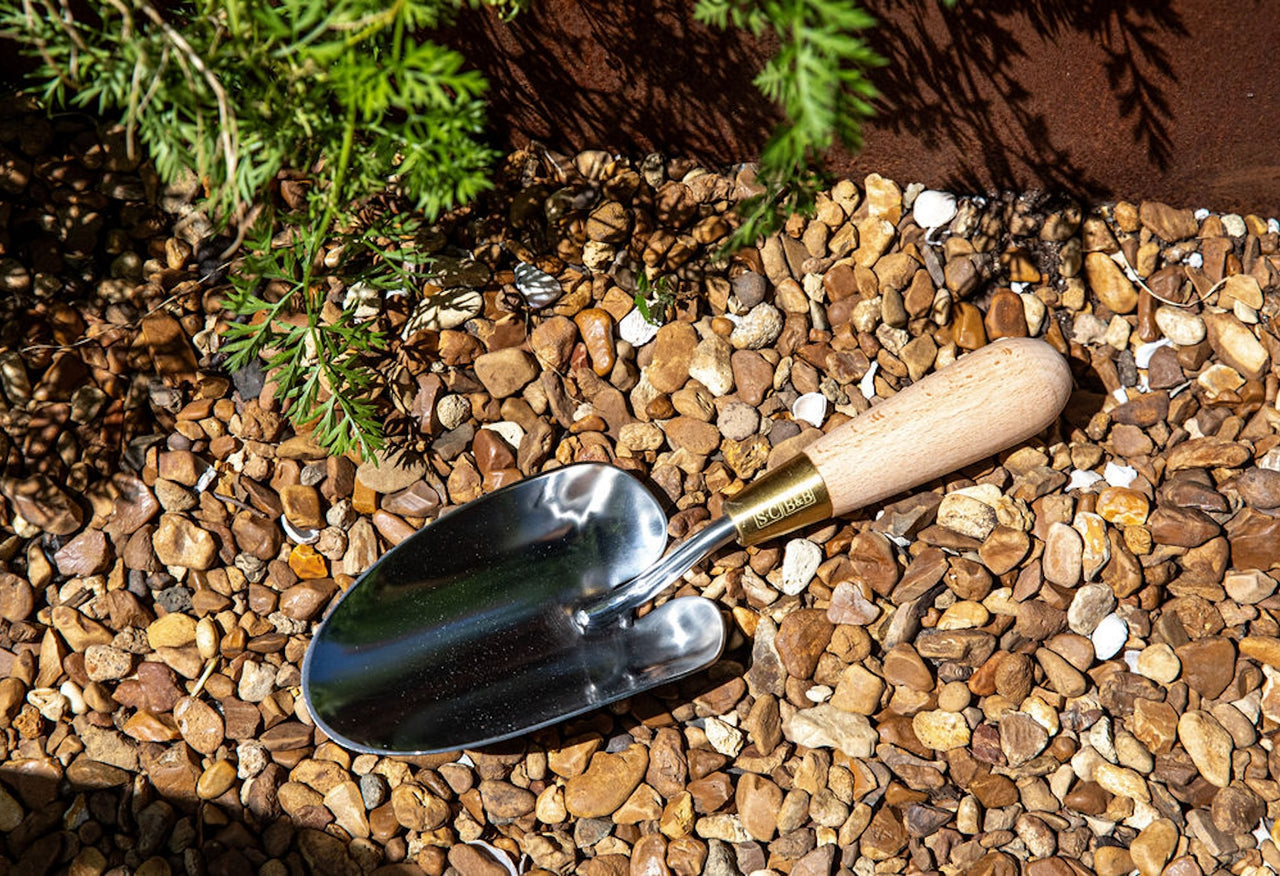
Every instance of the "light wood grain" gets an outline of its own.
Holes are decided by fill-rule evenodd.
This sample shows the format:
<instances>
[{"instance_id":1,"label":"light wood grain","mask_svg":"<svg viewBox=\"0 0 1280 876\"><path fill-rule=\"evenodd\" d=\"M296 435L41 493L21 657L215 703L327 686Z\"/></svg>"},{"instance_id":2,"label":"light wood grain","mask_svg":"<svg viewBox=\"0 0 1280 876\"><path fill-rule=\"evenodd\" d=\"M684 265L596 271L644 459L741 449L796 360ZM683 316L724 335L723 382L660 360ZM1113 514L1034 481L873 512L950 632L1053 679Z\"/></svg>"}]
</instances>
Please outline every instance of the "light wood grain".
<instances>
[{"instance_id":1,"label":"light wood grain","mask_svg":"<svg viewBox=\"0 0 1280 876\"><path fill-rule=\"evenodd\" d=\"M822 475L836 515L870 504L1004 450L1040 432L1056 419L1071 393L1072 379L1066 362L1048 343L1033 339L1006 339L960 357L954 364L917 382L807 446L804 451Z\"/></svg>"}]
</instances>

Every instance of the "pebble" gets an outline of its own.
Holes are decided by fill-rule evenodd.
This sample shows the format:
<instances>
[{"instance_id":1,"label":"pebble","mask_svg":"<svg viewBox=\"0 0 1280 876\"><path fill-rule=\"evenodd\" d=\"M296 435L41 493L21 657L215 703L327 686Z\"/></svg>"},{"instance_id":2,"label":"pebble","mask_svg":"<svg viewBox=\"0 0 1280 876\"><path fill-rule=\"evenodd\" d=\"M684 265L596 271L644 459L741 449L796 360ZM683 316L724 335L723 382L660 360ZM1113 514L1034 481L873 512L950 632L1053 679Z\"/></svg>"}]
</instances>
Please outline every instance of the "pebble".
<instances>
[{"instance_id":1,"label":"pebble","mask_svg":"<svg viewBox=\"0 0 1280 876\"><path fill-rule=\"evenodd\" d=\"M854 759L871 757L879 736L865 716L841 711L827 702L808 709L796 711L790 719L784 719L784 734L796 744L810 748L836 748Z\"/></svg>"},{"instance_id":2,"label":"pebble","mask_svg":"<svg viewBox=\"0 0 1280 876\"><path fill-rule=\"evenodd\" d=\"M648 766L648 753L644 746L633 745L616 754L597 752L593 757L586 771L569 779L565 787L565 806L570 814L580 818L593 818L611 815L625 802L643 778Z\"/></svg>"},{"instance_id":3,"label":"pebble","mask_svg":"<svg viewBox=\"0 0 1280 876\"><path fill-rule=\"evenodd\" d=\"M535 379L541 371L532 355L518 348L510 347L478 356L473 364L477 377L489 394L498 399L504 399L514 395Z\"/></svg>"},{"instance_id":4,"label":"pebble","mask_svg":"<svg viewBox=\"0 0 1280 876\"><path fill-rule=\"evenodd\" d=\"M1091 634L1091 641L1096 655L1099 660L1109 660L1122 650L1128 639L1128 627L1124 620L1112 612L1101 619Z\"/></svg>"},{"instance_id":5,"label":"pebble","mask_svg":"<svg viewBox=\"0 0 1280 876\"><path fill-rule=\"evenodd\" d=\"M1045 550L1042 561L1045 578L1058 586L1072 588L1079 583L1083 570L1084 543L1077 531L1065 523L1059 522L1050 526L1045 542Z\"/></svg>"},{"instance_id":6,"label":"pebble","mask_svg":"<svg viewBox=\"0 0 1280 876\"><path fill-rule=\"evenodd\" d=\"M1181 347L1192 347L1204 340L1207 332L1204 321L1197 315L1184 309L1165 305L1155 309L1155 320L1163 335L1174 344Z\"/></svg>"},{"instance_id":7,"label":"pebble","mask_svg":"<svg viewBox=\"0 0 1280 876\"><path fill-rule=\"evenodd\" d=\"M940 751L948 751L966 746L970 741L970 729L963 715L958 713L940 710L918 712L912 719L912 729L921 743L928 748Z\"/></svg>"},{"instance_id":8,"label":"pebble","mask_svg":"<svg viewBox=\"0 0 1280 876\"><path fill-rule=\"evenodd\" d=\"M152 538L152 546L156 556L164 565L204 571L212 567L218 551L217 543L211 534L185 518L175 514L163 514Z\"/></svg>"},{"instance_id":9,"label":"pebble","mask_svg":"<svg viewBox=\"0 0 1280 876\"><path fill-rule=\"evenodd\" d=\"M1119 265L1105 253L1097 252L1090 252L1085 255L1084 264L1085 276L1090 288L1108 309L1118 314L1130 314L1136 309L1138 298L1136 289Z\"/></svg>"},{"instance_id":10,"label":"pebble","mask_svg":"<svg viewBox=\"0 0 1280 876\"><path fill-rule=\"evenodd\" d=\"M1179 718L1177 734L1179 742L1183 745L1201 776L1212 785L1223 789L1230 783L1232 776L1232 754L1235 747L1230 735L1214 717L1205 711L1194 710L1186 712Z\"/></svg>"},{"instance_id":11,"label":"pebble","mask_svg":"<svg viewBox=\"0 0 1280 876\"><path fill-rule=\"evenodd\" d=\"M755 306L742 317L730 334L729 341L735 350L759 350L769 346L777 340L783 329L783 318L781 312L770 303L762 303Z\"/></svg>"},{"instance_id":12,"label":"pebble","mask_svg":"<svg viewBox=\"0 0 1280 876\"><path fill-rule=\"evenodd\" d=\"M918 194L912 206L912 217L920 227L929 230L941 227L951 222L957 213L956 198L950 193L933 190L927 190Z\"/></svg>"},{"instance_id":13,"label":"pebble","mask_svg":"<svg viewBox=\"0 0 1280 876\"><path fill-rule=\"evenodd\" d=\"M402 338L407 340L421 332L430 331L438 332L457 328L480 313L483 307L483 298L478 290L466 287L453 287L433 294L419 302L402 330Z\"/></svg>"},{"instance_id":14,"label":"pebble","mask_svg":"<svg viewBox=\"0 0 1280 876\"><path fill-rule=\"evenodd\" d=\"M523 190L511 213L534 217L528 246L493 244L481 207L430 233L430 244L476 251L473 279L434 278L426 306L344 290L353 308L389 319L391 452L331 459L287 421L288 405L260 366L228 378L210 367L215 331L186 287L205 247L116 228L96 244L121 270L73 299L61 273L24 264L39 223L16 235L2 275L42 286L0 358L8 535L0 537L0 725L7 731L0 812L8 836L49 846L48 868L285 872L290 861L318 872L507 872L512 861L558 873L911 871L1064 873L1083 860L1098 872L1202 872L1275 859L1259 822L1276 804L1263 739L1280 714L1272 566L1280 563L1280 482L1266 382L1275 341L1265 305L1277 288L1275 229L1256 217L1219 217L1120 203L1109 214L998 197L951 200L952 216L928 221L930 192L876 178L821 194L815 215L724 262L710 257L734 191L747 191L751 169L722 176L659 157L635 165L606 153L544 157L539 146L511 167L543 187ZM813 434L792 404L810 392L823 402L817 427L854 415L990 339L1045 334L1083 380L1059 431L794 539L719 552L675 586L720 601L743 643L709 671L496 747L411 760L348 752L316 732L298 689L312 625L383 551L441 513L518 475L587 460L623 466L659 490L677 532L693 529L778 454ZM135 163L107 185L83 179L87 162L112 160L85 146L63 161L35 154L23 125L24 194L56 193L59 221L96 205L101 191L145 195ZM641 319L627 289L634 262L681 285L661 329ZM1177 301L1227 276L1207 300L1176 308L1147 296L1107 254L1120 249L1159 295ZM119 821L121 796L144 771L156 793ZM156 376L141 408L123 402L131 373ZM198 826L185 810L193 800L211 803ZM139 329L135 314L174 296ZM524 288L536 262L547 289Z\"/></svg>"},{"instance_id":15,"label":"pebble","mask_svg":"<svg viewBox=\"0 0 1280 876\"><path fill-rule=\"evenodd\" d=\"M614 335L613 318L609 312L601 308L588 308L575 315L574 320L591 360L593 370L600 376L606 376L611 373L616 363L616 355Z\"/></svg>"},{"instance_id":16,"label":"pebble","mask_svg":"<svg viewBox=\"0 0 1280 876\"><path fill-rule=\"evenodd\" d=\"M1257 380L1266 372L1269 364L1269 355L1266 349L1254 335L1251 329L1231 314L1208 312L1203 317L1206 327L1208 340L1214 351L1222 360L1246 378Z\"/></svg>"},{"instance_id":17,"label":"pebble","mask_svg":"<svg viewBox=\"0 0 1280 876\"><path fill-rule=\"evenodd\" d=\"M937 524L954 532L979 540L987 538L995 528L998 522L996 510L992 505L970 495L956 491L944 496L937 510Z\"/></svg>"},{"instance_id":18,"label":"pebble","mask_svg":"<svg viewBox=\"0 0 1280 876\"><path fill-rule=\"evenodd\" d=\"M1131 843L1129 850L1134 865L1142 876L1159 876L1174 853L1178 840L1178 831L1169 819L1157 819L1141 830Z\"/></svg>"},{"instance_id":19,"label":"pebble","mask_svg":"<svg viewBox=\"0 0 1280 876\"><path fill-rule=\"evenodd\" d=\"M646 318L638 308L628 312L618 323L618 334L620 338L636 348L642 347L649 343L656 335L660 325L650 318Z\"/></svg>"},{"instance_id":20,"label":"pebble","mask_svg":"<svg viewBox=\"0 0 1280 876\"><path fill-rule=\"evenodd\" d=\"M823 559L821 548L812 542L805 539L793 539L787 542L783 556L781 589L784 594L792 596L802 593L809 584Z\"/></svg>"}]
</instances>

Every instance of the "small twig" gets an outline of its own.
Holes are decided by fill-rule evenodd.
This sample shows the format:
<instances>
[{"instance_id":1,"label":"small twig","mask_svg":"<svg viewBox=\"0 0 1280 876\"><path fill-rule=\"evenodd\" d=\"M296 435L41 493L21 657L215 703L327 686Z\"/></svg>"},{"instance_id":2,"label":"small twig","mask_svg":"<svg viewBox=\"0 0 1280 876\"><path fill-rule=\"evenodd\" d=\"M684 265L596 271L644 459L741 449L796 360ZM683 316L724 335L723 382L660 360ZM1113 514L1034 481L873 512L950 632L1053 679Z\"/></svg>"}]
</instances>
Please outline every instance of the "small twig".
<instances>
[{"instance_id":1,"label":"small twig","mask_svg":"<svg viewBox=\"0 0 1280 876\"><path fill-rule=\"evenodd\" d=\"M193 689L191 693L192 698L198 697L217 666L217 658L212 658L207 661L205 668Z\"/></svg>"},{"instance_id":2,"label":"small twig","mask_svg":"<svg viewBox=\"0 0 1280 876\"><path fill-rule=\"evenodd\" d=\"M243 510L248 511L256 515L265 516L257 509L249 504L228 495L216 492L210 494L220 501L230 504Z\"/></svg>"},{"instance_id":3,"label":"small twig","mask_svg":"<svg viewBox=\"0 0 1280 876\"><path fill-rule=\"evenodd\" d=\"M107 329L100 335L83 338L70 344L34 344L20 349L19 353L25 354L31 352L50 350L56 351L72 349L85 344L101 341L106 334L113 331L124 331L138 327L142 320L166 307L181 297L193 293L187 292L173 294L162 301L136 319L124 324Z\"/></svg>"},{"instance_id":4,"label":"small twig","mask_svg":"<svg viewBox=\"0 0 1280 876\"><path fill-rule=\"evenodd\" d=\"M1202 296L1197 292L1195 301L1177 302L1168 299L1153 291L1130 263L1121 248L1114 254L1109 257L1120 266L1130 281L1135 283L1155 299L1170 306L1184 308L1190 307L1194 304L1202 304L1221 286L1225 284L1225 278L1212 285ZM1115 229L1111 227L1111 221L1104 216L1103 218L1114 235Z\"/></svg>"},{"instance_id":5,"label":"small twig","mask_svg":"<svg viewBox=\"0 0 1280 876\"><path fill-rule=\"evenodd\" d=\"M219 261L228 260L241 246L250 228L256 223L264 208L262 203L256 203L246 213L236 221L237 231L236 235L229 245L219 254Z\"/></svg>"}]
</instances>

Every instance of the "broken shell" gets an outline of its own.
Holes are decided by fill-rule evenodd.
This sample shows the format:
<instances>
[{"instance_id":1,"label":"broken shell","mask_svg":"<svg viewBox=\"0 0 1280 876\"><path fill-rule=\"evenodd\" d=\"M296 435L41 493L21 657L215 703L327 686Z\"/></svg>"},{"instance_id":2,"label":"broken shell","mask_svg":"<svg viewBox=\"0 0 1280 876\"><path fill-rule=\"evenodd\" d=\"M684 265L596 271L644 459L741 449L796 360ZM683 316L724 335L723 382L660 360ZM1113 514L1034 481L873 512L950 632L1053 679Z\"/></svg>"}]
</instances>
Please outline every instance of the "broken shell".
<instances>
[{"instance_id":1,"label":"broken shell","mask_svg":"<svg viewBox=\"0 0 1280 876\"><path fill-rule=\"evenodd\" d=\"M281 524L285 531L287 536L296 544L312 544L319 540L319 530L312 528L299 528L290 523L288 519L282 514L280 518Z\"/></svg>"},{"instance_id":2,"label":"broken shell","mask_svg":"<svg viewBox=\"0 0 1280 876\"><path fill-rule=\"evenodd\" d=\"M1104 470L1104 476L1109 486L1122 487L1129 487L1137 477L1137 470L1130 466L1120 465L1110 460Z\"/></svg>"},{"instance_id":3,"label":"broken shell","mask_svg":"<svg viewBox=\"0 0 1280 876\"><path fill-rule=\"evenodd\" d=\"M792 406L791 411L793 418L807 422L820 429L826 415L828 402L824 395L818 392L811 392L803 395L796 399Z\"/></svg>"}]
</instances>

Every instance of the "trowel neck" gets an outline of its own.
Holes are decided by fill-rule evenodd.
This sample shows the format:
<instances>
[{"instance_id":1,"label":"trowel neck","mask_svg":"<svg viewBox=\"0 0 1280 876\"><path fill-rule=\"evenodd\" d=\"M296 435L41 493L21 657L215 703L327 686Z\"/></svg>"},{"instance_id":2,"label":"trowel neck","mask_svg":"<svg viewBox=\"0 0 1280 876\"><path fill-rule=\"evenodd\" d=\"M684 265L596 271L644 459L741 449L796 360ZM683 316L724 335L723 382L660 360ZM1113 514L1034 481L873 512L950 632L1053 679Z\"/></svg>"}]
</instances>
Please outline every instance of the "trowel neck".
<instances>
[{"instance_id":1,"label":"trowel neck","mask_svg":"<svg viewBox=\"0 0 1280 876\"><path fill-rule=\"evenodd\" d=\"M636 609L659 594L712 552L734 540L739 532L729 516L722 516L680 542L660 560L639 576L605 593L594 602L586 605L574 612L574 621L584 633L620 622L628 626Z\"/></svg>"}]
</instances>

